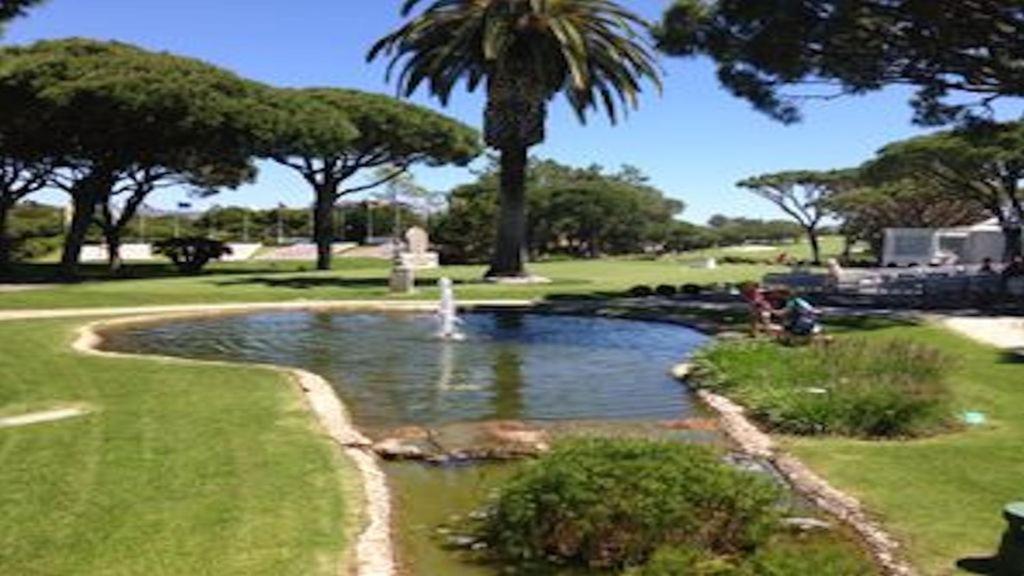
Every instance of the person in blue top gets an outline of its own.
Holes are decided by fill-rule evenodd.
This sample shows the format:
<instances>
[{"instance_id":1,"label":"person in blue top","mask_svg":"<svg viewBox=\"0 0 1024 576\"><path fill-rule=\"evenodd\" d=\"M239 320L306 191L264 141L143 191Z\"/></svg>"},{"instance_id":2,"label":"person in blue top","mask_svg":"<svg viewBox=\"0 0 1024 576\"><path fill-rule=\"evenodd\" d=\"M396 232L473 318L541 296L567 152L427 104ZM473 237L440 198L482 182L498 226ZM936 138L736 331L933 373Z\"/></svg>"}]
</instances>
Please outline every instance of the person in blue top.
<instances>
[{"instance_id":1,"label":"person in blue top","mask_svg":"<svg viewBox=\"0 0 1024 576\"><path fill-rule=\"evenodd\" d=\"M783 326L787 335L802 337L812 337L822 333L822 328L819 321L820 311L803 298L793 294L788 294L783 308L779 313L783 320Z\"/></svg>"}]
</instances>

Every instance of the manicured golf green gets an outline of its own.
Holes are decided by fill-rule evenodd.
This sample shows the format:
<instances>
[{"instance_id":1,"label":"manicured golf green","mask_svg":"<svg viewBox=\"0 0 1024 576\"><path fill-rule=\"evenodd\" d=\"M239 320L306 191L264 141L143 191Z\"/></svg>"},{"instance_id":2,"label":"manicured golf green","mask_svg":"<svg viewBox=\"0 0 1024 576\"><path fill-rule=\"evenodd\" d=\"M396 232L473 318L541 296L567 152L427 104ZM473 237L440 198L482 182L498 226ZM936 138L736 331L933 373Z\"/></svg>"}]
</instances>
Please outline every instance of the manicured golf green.
<instances>
[{"instance_id":1,"label":"manicured golf green","mask_svg":"<svg viewBox=\"0 0 1024 576\"><path fill-rule=\"evenodd\" d=\"M295 387L283 375L262 369L160 363L152 360L98 358L79 354L69 348L77 321L0 322L0 416L69 404L84 405L93 412L73 419L0 430L0 573L24 576L50 574L102 575L121 574L175 575L192 574L283 575L338 574L354 531L346 527L359 505L352 483L357 476L326 437L318 432Z\"/></svg>"}]
</instances>

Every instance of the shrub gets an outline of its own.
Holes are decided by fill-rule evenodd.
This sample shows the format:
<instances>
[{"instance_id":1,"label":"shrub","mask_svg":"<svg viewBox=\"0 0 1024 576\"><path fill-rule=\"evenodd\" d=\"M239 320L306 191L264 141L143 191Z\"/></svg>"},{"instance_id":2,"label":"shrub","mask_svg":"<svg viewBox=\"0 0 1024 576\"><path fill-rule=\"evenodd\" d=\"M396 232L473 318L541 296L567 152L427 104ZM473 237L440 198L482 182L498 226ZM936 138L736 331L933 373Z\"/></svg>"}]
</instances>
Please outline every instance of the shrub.
<instances>
[{"instance_id":1,"label":"shrub","mask_svg":"<svg viewBox=\"0 0 1024 576\"><path fill-rule=\"evenodd\" d=\"M30 261L42 258L59 250L63 244L63 236L52 236L50 237L28 237L15 240L12 252L12 259L15 261Z\"/></svg>"},{"instance_id":2,"label":"shrub","mask_svg":"<svg viewBox=\"0 0 1024 576\"><path fill-rule=\"evenodd\" d=\"M879 573L868 557L852 544L837 540L834 536L826 536L776 538L762 546L753 555L728 559L689 548L673 547L659 549L646 565L624 572L624 576L866 576Z\"/></svg>"},{"instance_id":3,"label":"shrub","mask_svg":"<svg viewBox=\"0 0 1024 576\"><path fill-rule=\"evenodd\" d=\"M693 380L697 385L725 392L748 406L753 416L777 431L801 435L832 434L872 438L918 436L936 432L948 424L951 412L946 375L952 367L951 360L934 348L904 339L873 340L850 338L831 343L797 348L784 347L767 341L747 341L722 343L697 355L694 365Z\"/></svg>"},{"instance_id":4,"label":"shrub","mask_svg":"<svg viewBox=\"0 0 1024 576\"><path fill-rule=\"evenodd\" d=\"M630 296L635 298L648 297L653 296L655 293L653 289L648 286L644 285L638 285L633 287L632 287L627 291Z\"/></svg>"},{"instance_id":5,"label":"shrub","mask_svg":"<svg viewBox=\"0 0 1024 576\"><path fill-rule=\"evenodd\" d=\"M773 543L760 549L745 565L741 576L787 576L802 575L829 576L863 576L877 574L878 571L864 553L849 544L832 540L813 539L803 542L794 540L783 542Z\"/></svg>"},{"instance_id":6,"label":"shrub","mask_svg":"<svg viewBox=\"0 0 1024 576\"><path fill-rule=\"evenodd\" d=\"M693 548L675 547L666 547L658 550L649 561L641 567L629 570L622 575L624 576L741 576L738 568L723 558Z\"/></svg>"},{"instance_id":7,"label":"shrub","mask_svg":"<svg viewBox=\"0 0 1024 576\"><path fill-rule=\"evenodd\" d=\"M679 291L683 294L692 296L701 294L704 289L702 286L695 284L689 283L681 286Z\"/></svg>"},{"instance_id":8,"label":"shrub","mask_svg":"<svg viewBox=\"0 0 1024 576\"><path fill-rule=\"evenodd\" d=\"M771 265L775 263L772 259L760 258L747 256L729 255L725 255L718 260L721 264L744 265Z\"/></svg>"},{"instance_id":9,"label":"shrub","mask_svg":"<svg viewBox=\"0 0 1024 576\"><path fill-rule=\"evenodd\" d=\"M231 248L222 242L217 240L200 237L186 237L162 240L153 244L153 253L169 257L180 272L188 274L194 274L200 272L210 261L232 253Z\"/></svg>"},{"instance_id":10,"label":"shrub","mask_svg":"<svg viewBox=\"0 0 1024 576\"><path fill-rule=\"evenodd\" d=\"M676 287L671 285L664 284L658 285L655 289L655 293L660 296L667 297L671 297L676 295L678 291Z\"/></svg>"},{"instance_id":11,"label":"shrub","mask_svg":"<svg viewBox=\"0 0 1024 576\"><path fill-rule=\"evenodd\" d=\"M768 480L733 468L723 463L708 447L625 439L578 439L558 446L551 454L523 468L500 491L493 508L480 527L480 535L503 560L531 560L556 558L563 562L605 568L642 564L659 546L678 545L713 554L729 554L752 549L771 531L779 490Z\"/></svg>"}]
</instances>

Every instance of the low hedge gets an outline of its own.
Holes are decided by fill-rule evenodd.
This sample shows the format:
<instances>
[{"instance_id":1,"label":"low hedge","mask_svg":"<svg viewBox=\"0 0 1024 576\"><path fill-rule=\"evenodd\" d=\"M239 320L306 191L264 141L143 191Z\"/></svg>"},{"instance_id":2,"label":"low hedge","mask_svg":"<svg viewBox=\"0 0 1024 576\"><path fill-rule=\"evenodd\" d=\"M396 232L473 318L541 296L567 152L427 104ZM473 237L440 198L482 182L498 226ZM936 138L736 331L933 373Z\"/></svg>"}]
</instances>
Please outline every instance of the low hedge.
<instances>
[{"instance_id":1,"label":"low hedge","mask_svg":"<svg viewBox=\"0 0 1024 576\"><path fill-rule=\"evenodd\" d=\"M845 338L832 342L800 347L787 347L765 340L723 342L696 355L691 376L695 385L722 392L747 406L754 418L778 432L802 435L837 435L871 438L911 437L932 434L948 426L953 414L946 378L953 365L951 359L932 347L901 339L882 339Z\"/></svg>"}]
</instances>

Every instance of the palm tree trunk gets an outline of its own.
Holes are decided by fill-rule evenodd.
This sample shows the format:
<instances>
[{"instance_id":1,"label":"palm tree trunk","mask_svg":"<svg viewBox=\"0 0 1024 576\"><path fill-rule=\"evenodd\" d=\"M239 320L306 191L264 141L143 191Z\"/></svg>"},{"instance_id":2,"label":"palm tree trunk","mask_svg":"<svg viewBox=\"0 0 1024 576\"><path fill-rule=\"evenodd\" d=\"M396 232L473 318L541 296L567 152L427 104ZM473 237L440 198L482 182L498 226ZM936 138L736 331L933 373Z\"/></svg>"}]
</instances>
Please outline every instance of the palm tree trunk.
<instances>
[{"instance_id":1,"label":"palm tree trunk","mask_svg":"<svg viewBox=\"0 0 1024 576\"><path fill-rule=\"evenodd\" d=\"M529 148L525 145L511 145L501 148L501 186L500 209L496 247L486 277L525 277L526 219L525 182Z\"/></svg>"},{"instance_id":2,"label":"palm tree trunk","mask_svg":"<svg viewBox=\"0 0 1024 576\"><path fill-rule=\"evenodd\" d=\"M334 189L325 186L316 190L316 200L314 212L314 239L317 246L317 270L331 270L333 234L332 216L335 200Z\"/></svg>"}]
</instances>

